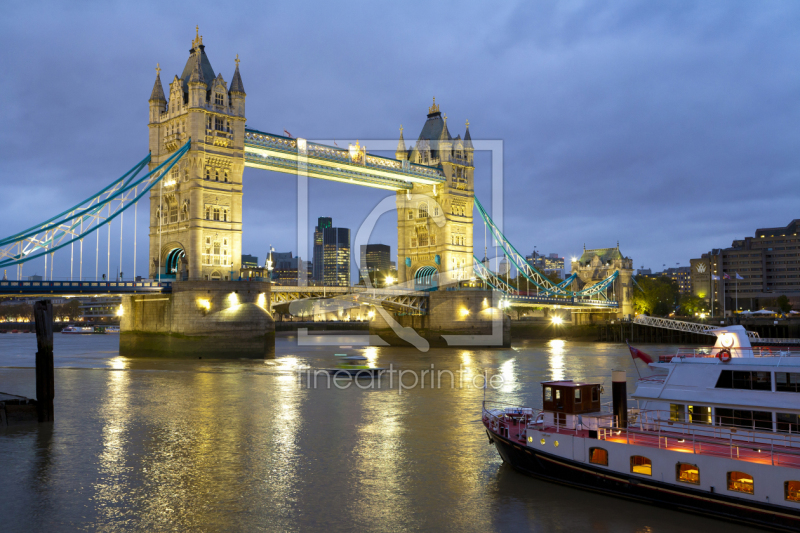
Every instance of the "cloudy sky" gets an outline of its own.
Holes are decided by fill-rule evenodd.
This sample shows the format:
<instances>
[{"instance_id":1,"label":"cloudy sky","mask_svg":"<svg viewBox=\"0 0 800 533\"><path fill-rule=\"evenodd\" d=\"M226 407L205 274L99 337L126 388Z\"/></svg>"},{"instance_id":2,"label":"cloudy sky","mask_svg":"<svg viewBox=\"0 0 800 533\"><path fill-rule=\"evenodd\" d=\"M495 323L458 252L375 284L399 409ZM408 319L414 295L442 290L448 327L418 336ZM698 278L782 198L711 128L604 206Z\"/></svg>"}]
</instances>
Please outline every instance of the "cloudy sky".
<instances>
[{"instance_id":1,"label":"cloudy sky","mask_svg":"<svg viewBox=\"0 0 800 533\"><path fill-rule=\"evenodd\" d=\"M800 191L800 3L793 1L613 2L548 0L516 3L360 2L193 2L182 8L170 3L25 2L6 5L0 23L0 95L0 184L4 201L0 216L2 237L49 218L118 177L147 153L148 100L158 61L165 82L181 72L198 24L213 68L229 82L239 53L250 127L314 139L358 139L367 144L396 139L402 123L408 141L416 139L434 95L456 136L468 119L473 138L504 141L504 230L519 250L574 255L586 247L619 246L639 267L687 265L690 258L753 233L757 227L784 226L797 216ZM244 251L263 258L268 246L296 252L296 178L248 168L244 176ZM318 216L332 216L336 225L356 229L386 192L316 180L310 185L310 227ZM485 205L491 203L489 155L477 157L476 192ZM395 217L384 215L371 240L396 246ZM56 275L68 275L67 257L56 257ZM123 268L130 272L132 257L128 243L123 248ZM475 226L476 251L483 253L482 227ZM119 262L118 235L112 248L112 273ZM139 245L146 250L144 217L140 217ZM137 271L144 272L147 260L139 253ZM42 270L44 265L31 265L24 274Z\"/></svg>"}]
</instances>

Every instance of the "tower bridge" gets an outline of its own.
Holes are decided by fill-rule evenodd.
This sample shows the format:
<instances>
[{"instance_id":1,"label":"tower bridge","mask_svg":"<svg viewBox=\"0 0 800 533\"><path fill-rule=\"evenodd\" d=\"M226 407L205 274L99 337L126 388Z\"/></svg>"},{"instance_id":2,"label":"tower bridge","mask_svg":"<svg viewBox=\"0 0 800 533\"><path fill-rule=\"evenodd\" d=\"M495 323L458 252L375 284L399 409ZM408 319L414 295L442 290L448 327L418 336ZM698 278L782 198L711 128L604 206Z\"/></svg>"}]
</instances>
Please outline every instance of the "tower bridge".
<instances>
[{"instance_id":1,"label":"tower bridge","mask_svg":"<svg viewBox=\"0 0 800 533\"><path fill-rule=\"evenodd\" d=\"M345 149L245 127L246 95L237 57L230 83L212 67L198 31L181 75L175 75L164 88L158 67L149 100L149 155L110 185L74 207L38 225L0 241L0 267L17 266L17 281L0 281L0 294L84 294L84 290L98 294L173 293L178 284L195 283L209 294L219 292L211 282L235 281L241 266L243 170L248 167L394 191L396 195L398 287L391 291L299 287L266 289L256 283L244 293L230 286L238 298L202 298L199 292L194 300L219 302L230 316L226 301L251 301L250 313L269 315L271 306L311 298L336 298L417 314L436 312L429 302L430 289L475 287L475 282L501 296L501 306L557 307L580 311L585 322L597 313L630 314L631 261L617 254L587 250L581 260L573 263L573 275L555 284L527 262L499 229L474 194L474 149L468 121L463 134L451 135L448 119L434 99L417 140L407 146L401 127L395 158L376 156L357 143ZM121 239L125 211L137 226L139 200L148 203L148 281L143 283L99 283L100 229L108 229L107 273L110 267L111 222L119 219ZM473 214L476 210L512 268L534 293L501 279L473 255ZM22 281L22 264L45 257L45 280L37 285ZM84 273L83 247L95 232L95 282L88 282ZM70 284L54 280L52 270L57 250L61 256L69 250ZM216 313L198 304L196 321ZM177 291L186 303L189 284ZM132 247L134 266L137 258L136 233ZM47 280L47 259L52 272ZM135 302L148 302L146 294ZM124 247L120 241L120 265Z\"/></svg>"}]
</instances>

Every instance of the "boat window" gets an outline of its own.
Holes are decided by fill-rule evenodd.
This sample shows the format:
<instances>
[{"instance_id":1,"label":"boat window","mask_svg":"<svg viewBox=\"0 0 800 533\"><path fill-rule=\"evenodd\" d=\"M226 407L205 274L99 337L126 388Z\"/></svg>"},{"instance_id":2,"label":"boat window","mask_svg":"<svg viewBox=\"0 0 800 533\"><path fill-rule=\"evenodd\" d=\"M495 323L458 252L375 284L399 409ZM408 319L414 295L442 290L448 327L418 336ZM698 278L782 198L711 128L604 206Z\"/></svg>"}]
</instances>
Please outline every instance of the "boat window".
<instances>
[{"instance_id":1,"label":"boat window","mask_svg":"<svg viewBox=\"0 0 800 533\"><path fill-rule=\"evenodd\" d=\"M544 392L544 400L547 401L552 401L552 388L550 387L545 387Z\"/></svg>"},{"instance_id":2,"label":"boat window","mask_svg":"<svg viewBox=\"0 0 800 533\"><path fill-rule=\"evenodd\" d=\"M684 404L670 404L670 421L675 422L684 422L685 420L684 408Z\"/></svg>"},{"instance_id":3,"label":"boat window","mask_svg":"<svg viewBox=\"0 0 800 533\"><path fill-rule=\"evenodd\" d=\"M693 406L688 406L689 416L689 420L691 423L702 424L711 424L712 420L711 413L711 407L707 406Z\"/></svg>"},{"instance_id":4,"label":"boat window","mask_svg":"<svg viewBox=\"0 0 800 533\"><path fill-rule=\"evenodd\" d=\"M630 464L631 472L641 474L648 475L652 475L652 464L651 460L645 457L641 456L630 456Z\"/></svg>"},{"instance_id":5,"label":"boat window","mask_svg":"<svg viewBox=\"0 0 800 533\"><path fill-rule=\"evenodd\" d=\"M589 462L595 464L606 466L608 466L608 454L606 450L602 448L593 447L589 449Z\"/></svg>"},{"instance_id":6,"label":"boat window","mask_svg":"<svg viewBox=\"0 0 800 533\"><path fill-rule=\"evenodd\" d=\"M592 389L592 402L598 402L599 400L599 386L594 386Z\"/></svg>"},{"instance_id":7,"label":"boat window","mask_svg":"<svg viewBox=\"0 0 800 533\"><path fill-rule=\"evenodd\" d=\"M797 414L777 413L777 430L781 432L788 432L794 434L800 432L800 418Z\"/></svg>"},{"instance_id":8,"label":"boat window","mask_svg":"<svg viewBox=\"0 0 800 533\"><path fill-rule=\"evenodd\" d=\"M750 390L771 390L771 372L744 371L722 370L716 384L716 388L726 388Z\"/></svg>"},{"instance_id":9,"label":"boat window","mask_svg":"<svg viewBox=\"0 0 800 533\"><path fill-rule=\"evenodd\" d=\"M676 468L676 477L677 481L695 484L700 484L699 468L695 465L686 463L677 463Z\"/></svg>"},{"instance_id":10,"label":"boat window","mask_svg":"<svg viewBox=\"0 0 800 533\"><path fill-rule=\"evenodd\" d=\"M783 392L800 392L800 373L776 372L775 376L776 382L776 391Z\"/></svg>"},{"instance_id":11,"label":"boat window","mask_svg":"<svg viewBox=\"0 0 800 533\"><path fill-rule=\"evenodd\" d=\"M717 408L715 411L717 425L759 430L772 431L772 412L767 412L744 410L739 410L724 408Z\"/></svg>"},{"instance_id":12,"label":"boat window","mask_svg":"<svg viewBox=\"0 0 800 533\"><path fill-rule=\"evenodd\" d=\"M556 395L555 393L556 400L560 400L561 398L561 391L560 389L556 389L555 391Z\"/></svg>"},{"instance_id":13,"label":"boat window","mask_svg":"<svg viewBox=\"0 0 800 533\"><path fill-rule=\"evenodd\" d=\"M580 389L576 389L574 395L575 393L574 399L575 403L581 403L581 391Z\"/></svg>"},{"instance_id":14,"label":"boat window","mask_svg":"<svg viewBox=\"0 0 800 533\"><path fill-rule=\"evenodd\" d=\"M800 502L800 481L786 481L784 485L785 487L785 500L791 501Z\"/></svg>"},{"instance_id":15,"label":"boat window","mask_svg":"<svg viewBox=\"0 0 800 533\"><path fill-rule=\"evenodd\" d=\"M754 494L754 488L753 477L745 473L736 471L727 472L727 487L729 491L734 491L749 494Z\"/></svg>"}]
</instances>

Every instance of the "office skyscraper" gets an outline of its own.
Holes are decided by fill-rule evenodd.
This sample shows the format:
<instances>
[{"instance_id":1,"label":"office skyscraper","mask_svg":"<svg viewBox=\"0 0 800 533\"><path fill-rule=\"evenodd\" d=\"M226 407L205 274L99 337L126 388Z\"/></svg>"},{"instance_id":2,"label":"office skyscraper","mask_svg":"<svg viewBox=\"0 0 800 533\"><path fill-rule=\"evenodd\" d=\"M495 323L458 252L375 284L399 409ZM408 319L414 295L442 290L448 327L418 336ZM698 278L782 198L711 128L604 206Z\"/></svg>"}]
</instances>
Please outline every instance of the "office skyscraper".
<instances>
[{"instance_id":1,"label":"office skyscraper","mask_svg":"<svg viewBox=\"0 0 800 533\"><path fill-rule=\"evenodd\" d=\"M324 255L323 250L323 233L324 229L332 227L332 219L329 217L319 217L317 226L315 227L314 236L314 242L312 262L312 279L315 281L323 281L323 267L324 269L323 259Z\"/></svg>"},{"instance_id":2,"label":"office skyscraper","mask_svg":"<svg viewBox=\"0 0 800 533\"><path fill-rule=\"evenodd\" d=\"M340 228L328 227L323 229L322 236L323 253L322 269L323 283L327 286L350 286L350 230L347 228Z\"/></svg>"}]
</instances>

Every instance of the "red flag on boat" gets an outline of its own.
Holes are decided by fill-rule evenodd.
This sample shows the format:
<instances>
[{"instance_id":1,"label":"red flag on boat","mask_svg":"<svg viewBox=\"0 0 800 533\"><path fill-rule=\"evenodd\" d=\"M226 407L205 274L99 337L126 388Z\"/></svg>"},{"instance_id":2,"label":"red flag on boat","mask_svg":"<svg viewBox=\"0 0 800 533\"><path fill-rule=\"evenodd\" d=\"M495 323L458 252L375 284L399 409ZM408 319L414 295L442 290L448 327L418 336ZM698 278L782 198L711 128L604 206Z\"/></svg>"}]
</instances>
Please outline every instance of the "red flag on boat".
<instances>
[{"instance_id":1,"label":"red flag on boat","mask_svg":"<svg viewBox=\"0 0 800 533\"><path fill-rule=\"evenodd\" d=\"M652 363L653 361L652 357L640 350L628 344L631 355L633 359L639 359L648 364Z\"/></svg>"}]
</instances>

